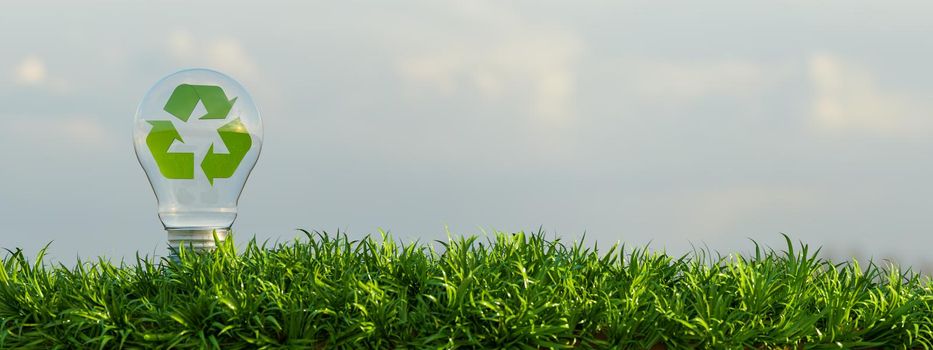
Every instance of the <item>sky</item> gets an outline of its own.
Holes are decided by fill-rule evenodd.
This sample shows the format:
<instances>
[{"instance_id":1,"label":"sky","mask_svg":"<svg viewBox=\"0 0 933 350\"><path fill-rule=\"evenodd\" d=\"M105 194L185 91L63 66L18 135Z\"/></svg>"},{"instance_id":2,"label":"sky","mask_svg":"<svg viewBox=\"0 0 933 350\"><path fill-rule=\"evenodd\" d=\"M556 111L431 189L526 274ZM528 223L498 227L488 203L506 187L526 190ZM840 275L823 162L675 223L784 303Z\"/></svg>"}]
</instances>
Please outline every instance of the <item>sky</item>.
<instances>
[{"instance_id":1,"label":"sky","mask_svg":"<svg viewBox=\"0 0 933 350\"><path fill-rule=\"evenodd\" d=\"M156 213L156 200L132 148L134 111L147 90L164 76L187 67L207 67L229 74L246 87L262 114L265 132L262 153L241 197L234 232L238 243L255 236L259 241L285 242L304 235L296 229L348 232L353 238L385 230L400 240L429 242L459 235L542 230L550 236L608 245L618 241L679 255L702 246L725 253L749 251L755 242L781 249L784 234L836 256L861 256L925 265L933 237L933 115L933 26L930 2L789 1L758 3L744 1L674 2L585 1L211 2L13 2L4 2L0 22L0 246L34 255L49 242L49 258L64 262L101 257L114 260L165 255L165 235Z\"/></svg>"}]
</instances>

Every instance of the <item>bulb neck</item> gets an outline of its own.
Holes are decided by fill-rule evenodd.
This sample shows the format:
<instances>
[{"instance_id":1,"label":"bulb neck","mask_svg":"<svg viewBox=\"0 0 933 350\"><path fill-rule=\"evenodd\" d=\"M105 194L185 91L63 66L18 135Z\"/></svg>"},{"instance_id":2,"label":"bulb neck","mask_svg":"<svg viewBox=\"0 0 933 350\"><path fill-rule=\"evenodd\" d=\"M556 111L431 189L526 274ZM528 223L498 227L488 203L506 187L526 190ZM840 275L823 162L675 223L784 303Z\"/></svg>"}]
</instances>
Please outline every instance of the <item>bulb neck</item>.
<instances>
[{"instance_id":1,"label":"bulb neck","mask_svg":"<svg viewBox=\"0 0 933 350\"><path fill-rule=\"evenodd\" d=\"M224 242L231 228L210 228L202 229L198 229L166 229L170 252L173 256L177 255L178 250L183 246L187 250L198 252L209 252L215 250L218 244ZM215 242L215 232L217 240Z\"/></svg>"}]
</instances>

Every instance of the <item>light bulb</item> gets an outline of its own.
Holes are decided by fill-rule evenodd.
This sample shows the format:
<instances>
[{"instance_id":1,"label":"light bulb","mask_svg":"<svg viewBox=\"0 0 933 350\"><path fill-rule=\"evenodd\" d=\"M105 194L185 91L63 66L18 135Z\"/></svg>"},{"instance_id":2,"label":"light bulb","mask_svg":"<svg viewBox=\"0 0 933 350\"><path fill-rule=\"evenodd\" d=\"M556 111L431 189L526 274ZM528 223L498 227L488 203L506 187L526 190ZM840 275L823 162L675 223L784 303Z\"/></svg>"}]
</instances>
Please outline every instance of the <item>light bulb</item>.
<instances>
[{"instance_id":1,"label":"light bulb","mask_svg":"<svg viewBox=\"0 0 933 350\"><path fill-rule=\"evenodd\" d=\"M158 202L158 215L166 230L170 249L173 253L182 245L198 250L212 250L215 246L214 233L220 241L226 237L237 215L237 204L244 185L260 154L263 132L260 114L246 90L236 81L224 74L209 69L190 69L177 72L160 80L147 92L136 111L134 131L134 143L137 157L150 182Z\"/></svg>"}]
</instances>

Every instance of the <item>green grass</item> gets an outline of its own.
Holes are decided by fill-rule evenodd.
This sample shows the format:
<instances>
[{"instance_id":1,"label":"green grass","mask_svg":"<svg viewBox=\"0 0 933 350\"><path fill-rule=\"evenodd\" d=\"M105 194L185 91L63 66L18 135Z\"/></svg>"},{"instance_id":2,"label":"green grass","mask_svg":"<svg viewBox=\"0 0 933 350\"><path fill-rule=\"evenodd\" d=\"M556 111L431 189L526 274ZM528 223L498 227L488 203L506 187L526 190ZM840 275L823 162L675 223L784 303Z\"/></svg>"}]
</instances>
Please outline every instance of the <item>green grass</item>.
<instances>
[{"instance_id":1,"label":"green grass","mask_svg":"<svg viewBox=\"0 0 933 350\"><path fill-rule=\"evenodd\" d=\"M647 349L660 343L671 349L695 348L706 349L779 348L834 349L881 348L904 349L933 349L933 293L929 279L891 266L836 264L819 258L818 251L789 240L781 251L754 246L754 254L721 256L701 250L678 258L645 249L616 246L598 251L583 244L549 240L542 234L496 234L486 238L456 238L434 244L413 243L403 244L385 236L351 240L344 234L307 233L307 239L271 246L250 241L239 254L230 240L211 255L182 252L179 263L138 258L134 264L114 264L102 259L70 266L45 264L42 253L31 261L19 250L7 253L0 270L0 348L349 348L600 348Z\"/></svg>"}]
</instances>

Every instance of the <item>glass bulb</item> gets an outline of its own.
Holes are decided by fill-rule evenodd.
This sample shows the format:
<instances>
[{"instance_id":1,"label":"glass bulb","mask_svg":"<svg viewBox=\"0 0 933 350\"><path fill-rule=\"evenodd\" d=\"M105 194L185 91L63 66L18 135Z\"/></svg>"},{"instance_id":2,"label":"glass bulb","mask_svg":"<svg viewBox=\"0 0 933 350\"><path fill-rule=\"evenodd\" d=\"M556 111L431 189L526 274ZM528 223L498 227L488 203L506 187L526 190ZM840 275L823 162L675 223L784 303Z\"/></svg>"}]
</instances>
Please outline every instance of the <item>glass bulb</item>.
<instances>
[{"instance_id":1,"label":"glass bulb","mask_svg":"<svg viewBox=\"0 0 933 350\"><path fill-rule=\"evenodd\" d=\"M227 235L237 215L237 203L246 181L260 154L263 131L260 115L248 92L236 81L224 74L209 69L190 69L177 72L160 80L147 92L136 111L134 131L135 151L157 197L159 217L167 232L170 248L176 249L183 244L196 249L214 249L214 233L221 241Z\"/></svg>"}]
</instances>

